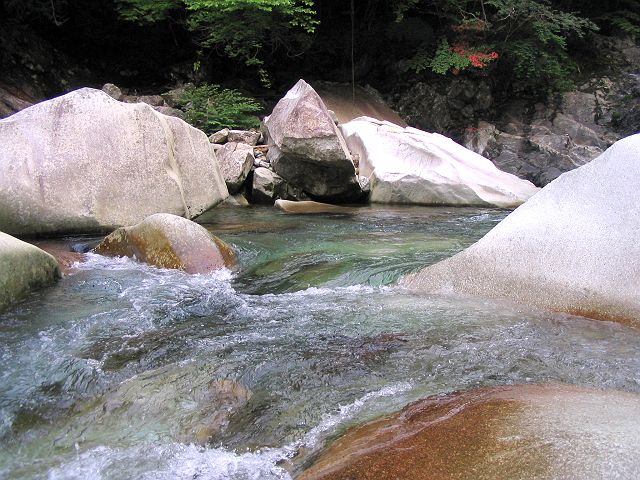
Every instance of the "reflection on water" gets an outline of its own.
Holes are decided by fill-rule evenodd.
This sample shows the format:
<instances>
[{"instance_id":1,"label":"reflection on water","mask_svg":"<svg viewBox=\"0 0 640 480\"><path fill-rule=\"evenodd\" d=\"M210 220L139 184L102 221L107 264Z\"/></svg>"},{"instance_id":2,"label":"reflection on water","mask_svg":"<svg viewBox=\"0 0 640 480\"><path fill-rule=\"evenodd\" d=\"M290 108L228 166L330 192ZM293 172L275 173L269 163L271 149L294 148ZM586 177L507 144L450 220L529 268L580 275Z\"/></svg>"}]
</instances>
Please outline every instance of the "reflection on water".
<instances>
[{"instance_id":1,"label":"reflection on water","mask_svg":"<svg viewBox=\"0 0 640 480\"><path fill-rule=\"evenodd\" d=\"M108 259L92 254L78 272L0 316L0 478L285 478L329 439L351 425L394 410L426 395L484 385L553 381L640 392L640 337L624 326L474 299L411 295L392 286L399 276L452 254L474 242L507 214L499 210L412 208L363 208L353 215L287 215L268 208L216 209L200 220L239 252L239 267L207 276L150 268L127 259Z\"/></svg>"}]
</instances>

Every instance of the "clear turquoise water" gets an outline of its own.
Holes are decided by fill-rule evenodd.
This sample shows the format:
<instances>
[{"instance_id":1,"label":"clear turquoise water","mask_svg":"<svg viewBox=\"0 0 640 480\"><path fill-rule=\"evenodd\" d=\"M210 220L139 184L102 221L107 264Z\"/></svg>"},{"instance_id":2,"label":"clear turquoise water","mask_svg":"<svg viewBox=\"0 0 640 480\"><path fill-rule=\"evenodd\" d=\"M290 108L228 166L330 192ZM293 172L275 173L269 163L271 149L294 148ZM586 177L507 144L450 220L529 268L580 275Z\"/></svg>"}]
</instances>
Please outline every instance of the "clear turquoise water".
<instances>
[{"instance_id":1,"label":"clear turquoise water","mask_svg":"<svg viewBox=\"0 0 640 480\"><path fill-rule=\"evenodd\" d=\"M290 478L329 440L352 425L394 410L427 395L486 385L551 381L640 392L640 336L628 327L477 299L411 295L392 285L403 274L445 258L473 243L508 213L500 210L366 207L351 215L286 215L270 208L216 209L199 220L238 251L238 268L210 275L192 275L149 267L126 259L109 259L94 255L73 274L0 316L0 478L103 479L230 479Z\"/></svg>"}]
</instances>

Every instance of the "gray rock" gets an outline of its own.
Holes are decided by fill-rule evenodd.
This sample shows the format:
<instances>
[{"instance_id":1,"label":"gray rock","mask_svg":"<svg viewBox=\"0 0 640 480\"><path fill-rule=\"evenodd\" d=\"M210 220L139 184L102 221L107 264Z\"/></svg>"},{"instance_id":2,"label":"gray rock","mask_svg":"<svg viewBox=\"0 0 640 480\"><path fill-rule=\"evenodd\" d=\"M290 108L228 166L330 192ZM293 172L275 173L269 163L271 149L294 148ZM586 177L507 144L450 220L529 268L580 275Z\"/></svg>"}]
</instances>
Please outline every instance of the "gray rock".
<instances>
[{"instance_id":1,"label":"gray rock","mask_svg":"<svg viewBox=\"0 0 640 480\"><path fill-rule=\"evenodd\" d=\"M251 196L252 203L272 205L277 199L294 200L308 200L308 196L300 189L290 185L281 177L276 173L264 167L259 167L254 170L253 175L252 191Z\"/></svg>"},{"instance_id":2,"label":"gray rock","mask_svg":"<svg viewBox=\"0 0 640 480\"><path fill-rule=\"evenodd\" d=\"M103 85L102 90L104 92L116 100L120 101L122 99L123 95L121 89L114 84L111 83L107 83Z\"/></svg>"},{"instance_id":3,"label":"gray rock","mask_svg":"<svg viewBox=\"0 0 640 480\"><path fill-rule=\"evenodd\" d=\"M247 144L253 146L257 145L261 137L261 133L258 131L232 130L228 130L228 142L237 142Z\"/></svg>"},{"instance_id":4,"label":"gray rock","mask_svg":"<svg viewBox=\"0 0 640 480\"><path fill-rule=\"evenodd\" d=\"M285 183L284 179L274 172L265 167L258 167L253 171L252 195L251 193L252 203L263 204L273 204L277 198L277 192L283 191Z\"/></svg>"},{"instance_id":5,"label":"gray rock","mask_svg":"<svg viewBox=\"0 0 640 480\"><path fill-rule=\"evenodd\" d=\"M61 275L58 264L54 257L36 247L4 233L0 231L0 312L5 310L14 303L25 297L30 291L53 284Z\"/></svg>"},{"instance_id":6,"label":"gray rock","mask_svg":"<svg viewBox=\"0 0 640 480\"><path fill-rule=\"evenodd\" d=\"M616 143L594 161L559 177L515 211L477 243L460 253L403 280L403 284L413 290L426 293L458 293L508 299L550 309L599 319L616 320L640 326L640 244L637 239L640 228L640 191L636 185L640 174L640 135L634 135Z\"/></svg>"},{"instance_id":7,"label":"gray rock","mask_svg":"<svg viewBox=\"0 0 640 480\"><path fill-rule=\"evenodd\" d=\"M206 135L177 118L163 115L144 103L130 105L116 101L103 92L85 88L33 106L0 122L0 144L4 146L0 154L0 228L11 234L102 231L137 223L153 213L164 212L192 218L226 198L228 192Z\"/></svg>"},{"instance_id":8,"label":"gray rock","mask_svg":"<svg viewBox=\"0 0 640 480\"><path fill-rule=\"evenodd\" d=\"M218 144L222 144L228 141L228 138L230 130L227 128L223 128L225 129L219 130L220 131L214 133L209 136L209 140L211 143Z\"/></svg>"},{"instance_id":9,"label":"gray rock","mask_svg":"<svg viewBox=\"0 0 640 480\"><path fill-rule=\"evenodd\" d=\"M235 194L241 189L254 163L253 147L247 144L230 141L217 150L217 158L226 184L230 194Z\"/></svg>"},{"instance_id":10,"label":"gray rock","mask_svg":"<svg viewBox=\"0 0 640 480\"><path fill-rule=\"evenodd\" d=\"M161 95L164 101L169 107L176 108L180 107L182 102L182 98L188 88L192 86L192 84L186 84L186 85L171 90L162 94Z\"/></svg>"},{"instance_id":11,"label":"gray rock","mask_svg":"<svg viewBox=\"0 0 640 480\"><path fill-rule=\"evenodd\" d=\"M139 97L138 96L138 101L141 102L146 103L149 105L156 107L160 107L165 105L163 97L159 95L144 95Z\"/></svg>"},{"instance_id":12,"label":"gray rock","mask_svg":"<svg viewBox=\"0 0 640 480\"><path fill-rule=\"evenodd\" d=\"M291 184L302 189L317 198L337 201L357 198L361 193L351 158L341 135L318 94L305 81L301 80L278 102L271 115L264 121L269 147L267 157L274 170Z\"/></svg>"},{"instance_id":13,"label":"gray rock","mask_svg":"<svg viewBox=\"0 0 640 480\"><path fill-rule=\"evenodd\" d=\"M170 107L164 106L157 106L152 108L156 109L155 110L165 115L175 117L184 120L185 116L184 112L178 109Z\"/></svg>"}]
</instances>

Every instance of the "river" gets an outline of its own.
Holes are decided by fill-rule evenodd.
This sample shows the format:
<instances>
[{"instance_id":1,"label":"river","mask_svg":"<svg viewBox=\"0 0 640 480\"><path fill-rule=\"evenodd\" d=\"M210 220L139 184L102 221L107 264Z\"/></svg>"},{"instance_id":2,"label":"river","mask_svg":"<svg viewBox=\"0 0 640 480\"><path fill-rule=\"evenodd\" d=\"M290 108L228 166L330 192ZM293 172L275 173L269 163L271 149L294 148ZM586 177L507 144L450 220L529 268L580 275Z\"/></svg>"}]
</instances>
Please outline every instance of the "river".
<instances>
[{"instance_id":1,"label":"river","mask_svg":"<svg viewBox=\"0 0 640 480\"><path fill-rule=\"evenodd\" d=\"M480 238L509 213L503 210L406 207L363 207L348 215L288 215L266 207L213 209L198 220L237 250L238 267L206 276L153 268L127 259L111 259L89 254L87 261L53 287L39 292L0 317L0 477L15 479L289 479L302 470L326 443L349 427L399 409L410 402L429 395L489 385L556 382L640 392L640 337L628 327L492 301L448 296L414 295L393 286L399 277L454 254ZM79 246L91 244L95 237L74 237L67 241Z\"/></svg>"}]
</instances>

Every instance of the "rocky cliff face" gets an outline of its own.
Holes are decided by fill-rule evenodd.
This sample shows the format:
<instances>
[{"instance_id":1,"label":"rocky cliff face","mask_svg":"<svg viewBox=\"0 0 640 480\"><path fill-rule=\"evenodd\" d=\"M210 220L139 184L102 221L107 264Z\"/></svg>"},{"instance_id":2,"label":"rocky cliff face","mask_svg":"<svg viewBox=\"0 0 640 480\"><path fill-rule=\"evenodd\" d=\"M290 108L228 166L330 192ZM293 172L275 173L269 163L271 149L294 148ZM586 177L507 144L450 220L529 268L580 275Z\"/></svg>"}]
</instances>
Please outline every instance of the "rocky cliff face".
<instances>
[{"instance_id":1,"label":"rocky cliff face","mask_svg":"<svg viewBox=\"0 0 640 480\"><path fill-rule=\"evenodd\" d=\"M439 83L416 83L407 90L393 97L395 107L405 118L409 124L430 131L444 133L456 139L472 150L490 159L501 169L529 180L539 186L544 186L562 173L587 163L599 155L616 140L640 131L640 48L634 42L603 38L598 48L609 51L610 64L606 70L593 75L581 82L575 90L547 99L532 100L504 98L486 80L461 77L445 78Z\"/></svg>"}]
</instances>

